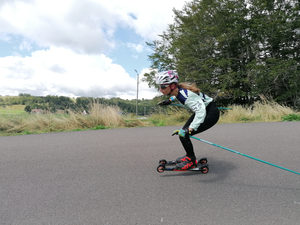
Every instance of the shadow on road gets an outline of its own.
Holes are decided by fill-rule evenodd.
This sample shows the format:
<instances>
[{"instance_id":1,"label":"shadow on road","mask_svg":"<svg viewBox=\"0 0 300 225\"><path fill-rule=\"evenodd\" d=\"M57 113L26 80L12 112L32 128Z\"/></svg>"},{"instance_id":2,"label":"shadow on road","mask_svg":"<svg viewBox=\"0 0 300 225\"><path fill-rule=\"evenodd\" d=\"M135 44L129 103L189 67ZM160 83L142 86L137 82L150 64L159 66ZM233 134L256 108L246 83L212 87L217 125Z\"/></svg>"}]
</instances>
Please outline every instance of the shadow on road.
<instances>
[{"instance_id":1,"label":"shadow on road","mask_svg":"<svg viewBox=\"0 0 300 225\"><path fill-rule=\"evenodd\" d=\"M190 176L199 177L198 182L203 183L222 183L222 185L234 186L237 188L248 188L260 190L275 190L296 191L300 191L300 189L297 185L297 183L291 183L292 187L288 183L283 184L275 182L275 185L273 178L266 173L265 178L259 177L253 184L253 176L245 177L241 179L236 179L233 181L231 177L236 175L233 175L234 170L237 170L239 166L233 165L234 162L230 162L222 160L217 160L211 157L209 163L208 161L210 171L206 174L203 174L199 171L188 171L184 172L172 171L166 171L160 175L163 177L188 177ZM298 176L293 174L288 174L291 176ZM238 174L236 177L240 177Z\"/></svg>"}]
</instances>

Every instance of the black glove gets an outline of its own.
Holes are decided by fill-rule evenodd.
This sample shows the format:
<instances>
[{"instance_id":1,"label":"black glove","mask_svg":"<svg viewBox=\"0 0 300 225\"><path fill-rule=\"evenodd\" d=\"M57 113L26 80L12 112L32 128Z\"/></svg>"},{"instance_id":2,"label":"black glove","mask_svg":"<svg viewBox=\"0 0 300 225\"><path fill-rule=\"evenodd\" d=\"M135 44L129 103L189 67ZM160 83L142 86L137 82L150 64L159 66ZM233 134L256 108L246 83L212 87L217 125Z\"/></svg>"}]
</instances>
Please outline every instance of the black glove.
<instances>
[{"instance_id":1,"label":"black glove","mask_svg":"<svg viewBox=\"0 0 300 225\"><path fill-rule=\"evenodd\" d=\"M171 104L172 101L168 99L166 100L161 101L157 104L160 105L167 105Z\"/></svg>"}]
</instances>

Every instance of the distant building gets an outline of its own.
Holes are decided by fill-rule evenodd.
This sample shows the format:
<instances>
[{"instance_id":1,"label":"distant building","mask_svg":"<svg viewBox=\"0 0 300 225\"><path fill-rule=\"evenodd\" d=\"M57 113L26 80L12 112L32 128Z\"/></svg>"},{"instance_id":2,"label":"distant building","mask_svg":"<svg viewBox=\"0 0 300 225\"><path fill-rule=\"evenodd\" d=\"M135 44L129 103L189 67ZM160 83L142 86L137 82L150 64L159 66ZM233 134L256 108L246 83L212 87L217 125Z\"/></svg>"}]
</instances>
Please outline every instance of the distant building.
<instances>
[{"instance_id":1,"label":"distant building","mask_svg":"<svg viewBox=\"0 0 300 225\"><path fill-rule=\"evenodd\" d=\"M41 109L34 109L30 111L32 112L30 113L37 114L43 114L43 110Z\"/></svg>"}]
</instances>

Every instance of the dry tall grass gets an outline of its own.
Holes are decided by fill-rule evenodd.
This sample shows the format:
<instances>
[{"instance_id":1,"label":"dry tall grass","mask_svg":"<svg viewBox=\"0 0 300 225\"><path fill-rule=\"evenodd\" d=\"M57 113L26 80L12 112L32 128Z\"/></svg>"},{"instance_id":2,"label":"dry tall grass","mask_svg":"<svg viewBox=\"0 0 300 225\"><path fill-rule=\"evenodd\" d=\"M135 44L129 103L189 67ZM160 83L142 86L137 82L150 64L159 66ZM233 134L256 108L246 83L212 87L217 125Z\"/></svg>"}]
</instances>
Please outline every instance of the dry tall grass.
<instances>
[{"instance_id":1,"label":"dry tall grass","mask_svg":"<svg viewBox=\"0 0 300 225\"><path fill-rule=\"evenodd\" d=\"M64 115L58 114L45 114L15 115L11 115L0 117L0 132L9 134L12 133L21 133L25 132L27 133L63 131L72 130L95 128L114 127L119 127L124 125L124 121L120 113L120 108L113 106L107 106L101 105L97 103L91 103L89 111L90 113L87 115L82 115L82 113L70 112Z\"/></svg>"},{"instance_id":2,"label":"dry tall grass","mask_svg":"<svg viewBox=\"0 0 300 225\"><path fill-rule=\"evenodd\" d=\"M282 121L283 116L294 114L300 114L296 112L292 109L288 107L280 105L273 101L265 101L261 102L257 102L249 107L244 107L236 105L229 106L230 110L224 110L219 119L219 123L230 123L253 122L273 122ZM191 115L193 113L181 107L169 107L169 110L162 110L157 112L149 118L154 124L159 126L172 125L177 125L184 124Z\"/></svg>"},{"instance_id":3,"label":"dry tall grass","mask_svg":"<svg viewBox=\"0 0 300 225\"><path fill-rule=\"evenodd\" d=\"M221 115L219 122L222 123L248 122L273 122L282 121L282 117L291 114L296 113L295 111L288 107L279 105L278 103L274 102L266 102L267 101L260 103L261 102L256 102L251 106L246 108L241 106L235 105L228 108L231 108L231 110L227 110L224 114Z\"/></svg>"},{"instance_id":4,"label":"dry tall grass","mask_svg":"<svg viewBox=\"0 0 300 225\"><path fill-rule=\"evenodd\" d=\"M159 126L164 126L179 125L185 122L189 118L191 113L186 109L182 107L172 106L171 107L165 108L158 108L149 118L149 119L154 125Z\"/></svg>"},{"instance_id":5,"label":"dry tall grass","mask_svg":"<svg viewBox=\"0 0 300 225\"><path fill-rule=\"evenodd\" d=\"M137 118L133 119L133 118L127 120L118 112L122 111L116 106L107 106L92 102L90 106L88 115L82 115L82 112L78 113L74 112L69 112L69 114L42 114L38 115L32 114L22 114L0 115L0 136L17 134L40 133L65 131L91 129L102 129L108 127L115 128L119 127L154 126L159 126L180 125L185 123L192 113L192 112L181 107L172 107L160 108L147 119L142 121ZM272 122L281 121L284 116L295 114L300 116L299 112L296 112L288 107L280 105L272 101L259 103L258 101L248 108L235 105L231 107L231 110L226 110L220 117L219 123L253 122Z\"/></svg>"},{"instance_id":6,"label":"dry tall grass","mask_svg":"<svg viewBox=\"0 0 300 225\"><path fill-rule=\"evenodd\" d=\"M92 120L93 124L97 125L112 126L120 126L124 125L124 121L123 118L120 113L121 111L119 107L115 106L107 106L100 104L96 103L92 103L90 107L90 116Z\"/></svg>"}]
</instances>

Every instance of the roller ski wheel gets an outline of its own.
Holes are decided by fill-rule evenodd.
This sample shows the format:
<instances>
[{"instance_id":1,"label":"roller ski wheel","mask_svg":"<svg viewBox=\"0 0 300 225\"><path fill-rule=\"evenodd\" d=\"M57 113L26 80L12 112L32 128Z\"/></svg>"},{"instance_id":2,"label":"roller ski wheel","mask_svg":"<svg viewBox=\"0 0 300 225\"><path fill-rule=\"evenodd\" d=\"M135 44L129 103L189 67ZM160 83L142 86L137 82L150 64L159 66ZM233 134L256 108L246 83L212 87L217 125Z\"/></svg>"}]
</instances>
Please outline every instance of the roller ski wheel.
<instances>
[{"instance_id":1,"label":"roller ski wheel","mask_svg":"<svg viewBox=\"0 0 300 225\"><path fill-rule=\"evenodd\" d=\"M200 168L201 173L205 174L209 172L209 168L207 164L203 166Z\"/></svg>"},{"instance_id":2,"label":"roller ski wheel","mask_svg":"<svg viewBox=\"0 0 300 225\"><path fill-rule=\"evenodd\" d=\"M208 162L207 158L202 158L197 162L200 163L202 165L209 163Z\"/></svg>"},{"instance_id":3,"label":"roller ski wheel","mask_svg":"<svg viewBox=\"0 0 300 225\"><path fill-rule=\"evenodd\" d=\"M164 172L165 168L165 165L161 164L157 167L157 171L160 173Z\"/></svg>"}]
</instances>

